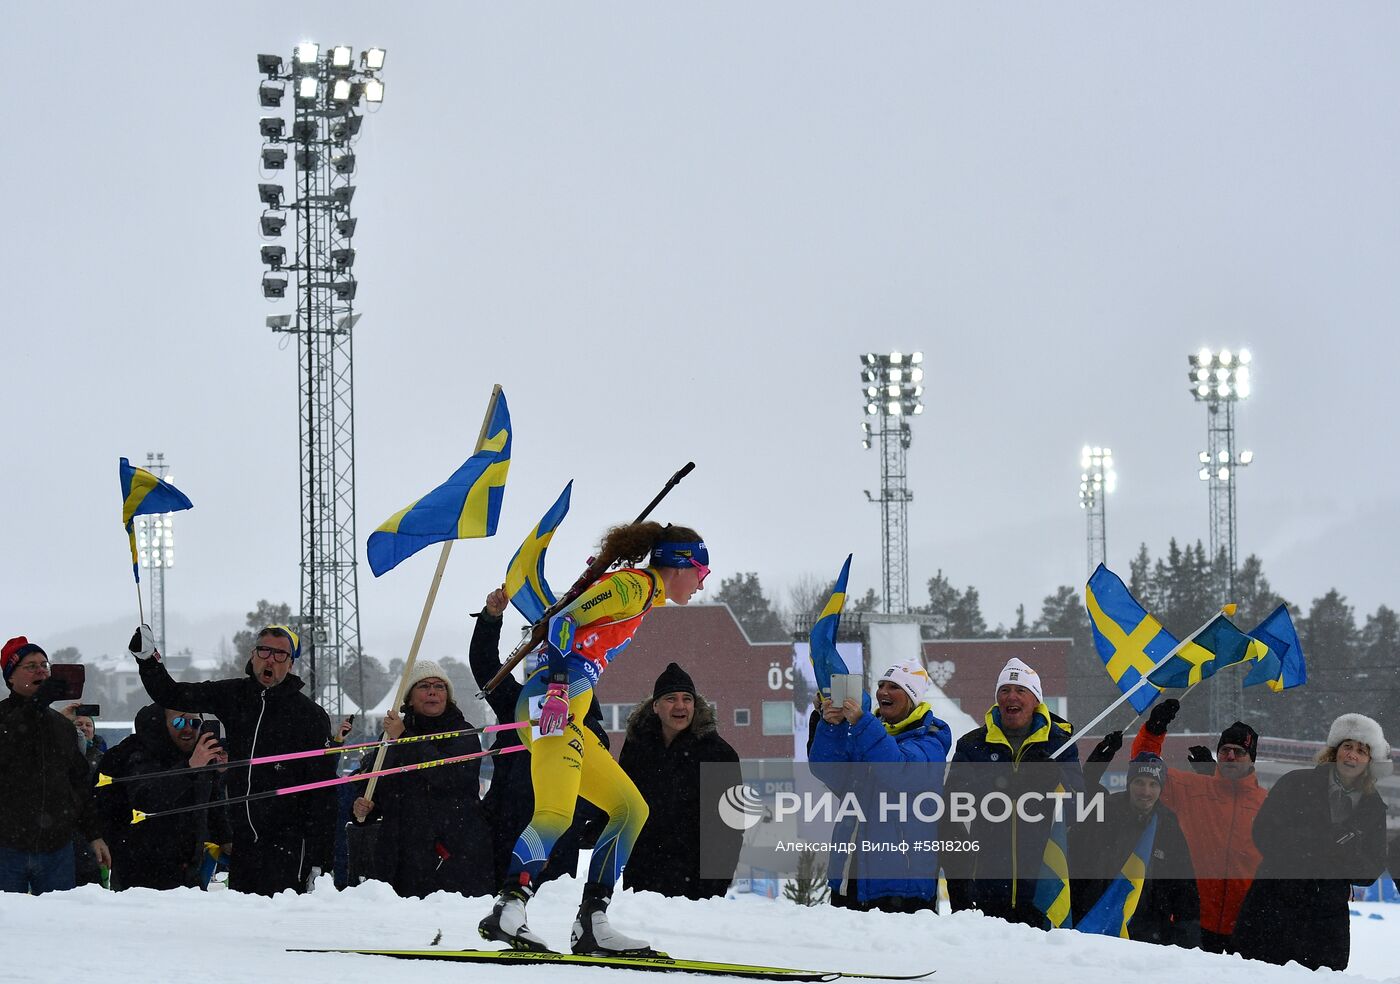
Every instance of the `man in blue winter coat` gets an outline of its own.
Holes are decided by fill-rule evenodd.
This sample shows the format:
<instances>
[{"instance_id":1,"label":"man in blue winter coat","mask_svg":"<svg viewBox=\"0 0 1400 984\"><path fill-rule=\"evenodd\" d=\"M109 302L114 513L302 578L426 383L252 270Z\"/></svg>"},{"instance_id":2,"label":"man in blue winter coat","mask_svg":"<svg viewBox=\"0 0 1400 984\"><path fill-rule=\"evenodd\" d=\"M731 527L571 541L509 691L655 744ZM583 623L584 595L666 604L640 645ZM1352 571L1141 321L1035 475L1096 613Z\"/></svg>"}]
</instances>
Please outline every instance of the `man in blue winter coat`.
<instances>
[{"instance_id":1,"label":"man in blue winter coat","mask_svg":"<svg viewBox=\"0 0 1400 984\"><path fill-rule=\"evenodd\" d=\"M930 682L926 670L916 661L895 664L879 677L874 714L864 713L859 703L849 699L839 706L830 701L824 703L809 752L810 770L838 796L854 793L864 819L848 817L839 823L832 837L836 845L850 845L850 850L833 851L829 871L832 904L839 907L894 912L937 911L938 855L932 847L938 836L936 823L920 819L913 800L921 793L940 793L945 761L953 740L948 725L936 717L924 699ZM926 816L934 813L931 806L921 812Z\"/></svg>"}]
</instances>

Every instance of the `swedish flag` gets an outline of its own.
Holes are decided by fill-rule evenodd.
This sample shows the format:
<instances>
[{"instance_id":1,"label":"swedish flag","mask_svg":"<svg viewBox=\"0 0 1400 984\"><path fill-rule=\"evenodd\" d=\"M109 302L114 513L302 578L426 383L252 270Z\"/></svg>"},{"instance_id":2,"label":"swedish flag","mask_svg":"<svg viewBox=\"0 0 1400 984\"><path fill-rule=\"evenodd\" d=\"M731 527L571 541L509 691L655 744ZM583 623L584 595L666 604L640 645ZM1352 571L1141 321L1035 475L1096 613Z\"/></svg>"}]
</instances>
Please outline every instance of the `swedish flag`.
<instances>
[{"instance_id":1,"label":"swedish flag","mask_svg":"<svg viewBox=\"0 0 1400 984\"><path fill-rule=\"evenodd\" d=\"M1149 675L1149 681L1158 687L1182 688L1192 686L1212 676L1220 669L1250 659L1256 660L1265 658L1269 648L1263 643L1248 637L1222 613L1210 622L1163 665Z\"/></svg>"},{"instance_id":2,"label":"swedish flag","mask_svg":"<svg viewBox=\"0 0 1400 984\"><path fill-rule=\"evenodd\" d=\"M1269 652L1261 658L1256 657L1256 665L1243 680L1243 687L1265 683L1274 693L1307 683L1306 665L1301 644L1286 605L1281 605L1247 635L1267 646Z\"/></svg>"},{"instance_id":3,"label":"swedish flag","mask_svg":"<svg viewBox=\"0 0 1400 984\"><path fill-rule=\"evenodd\" d=\"M1095 645L1108 673L1123 693L1131 693L1129 701L1139 714L1153 703L1160 691L1153 685L1138 686L1156 664L1179 643L1140 605L1120 579L1101 563L1086 584L1085 600L1093 631Z\"/></svg>"},{"instance_id":4,"label":"swedish flag","mask_svg":"<svg viewBox=\"0 0 1400 984\"><path fill-rule=\"evenodd\" d=\"M1080 932L1129 938L1128 926L1139 902L1155 837L1157 818L1155 813L1149 821L1132 852L1121 868L1119 874L1076 927Z\"/></svg>"},{"instance_id":5,"label":"swedish flag","mask_svg":"<svg viewBox=\"0 0 1400 984\"><path fill-rule=\"evenodd\" d=\"M810 630L810 656L817 686L823 697L831 697L831 677L833 673L846 674L848 670L836 647L836 637L845 600L850 565L853 555L848 555L834 586L833 591L821 614Z\"/></svg>"},{"instance_id":6,"label":"swedish flag","mask_svg":"<svg viewBox=\"0 0 1400 984\"><path fill-rule=\"evenodd\" d=\"M1037 882L1033 901L1036 907L1045 914L1051 926L1057 928L1073 928L1071 909L1071 886L1067 858L1067 828L1062 814L1054 820L1043 853L1041 870ZM1057 792L1064 793L1064 785L1058 785Z\"/></svg>"},{"instance_id":7,"label":"swedish flag","mask_svg":"<svg viewBox=\"0 0 1400 984\"><path fill-rule=\"evenodd\" d=\"M512 434L507 403L503 391L496 388L487 412L487 422L474 454L444 483L385 521L368 537L366 555L375 577L382 575L419 550L434 543L457 539L490 537L496 532L511 455Z\"/></svg>"},{"instance_id":8,"label":"swedish flag","mask_svg":"<svg viewBox=\"0 0 1400 984\"><path fill-rule=\"evenodd\" d=\"M505 589L517 611L532 624L539 621L547 610L557 600L545 577L545 553L554 533L568 512L572 485L570 481L552 506L526 538L509 563L505 579Z\"/></svg>"},{"instance_id":9,"label":"swedish flag","mask_svg":"<svg viewBox=\"0 0 1400 984\"><path fill-rule=\"evenodd\" d=\"M168 513L192 508L192 503L184 493L147 470L130 464L128 458L122 457L119 463L119 473L123 499L122 522L129 536L134 576L139 584L139 567L133 519L137 516Z\"/></svg>"}]
</instances>

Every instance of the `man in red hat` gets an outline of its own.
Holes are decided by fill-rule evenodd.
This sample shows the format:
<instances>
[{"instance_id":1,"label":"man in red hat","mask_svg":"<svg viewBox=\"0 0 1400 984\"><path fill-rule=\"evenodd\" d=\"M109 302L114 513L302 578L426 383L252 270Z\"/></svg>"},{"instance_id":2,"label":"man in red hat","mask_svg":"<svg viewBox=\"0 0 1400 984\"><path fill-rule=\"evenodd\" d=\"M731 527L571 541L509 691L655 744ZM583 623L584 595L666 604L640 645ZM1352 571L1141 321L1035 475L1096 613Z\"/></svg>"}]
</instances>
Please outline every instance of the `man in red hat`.
<instances>
[{"instance_id":1,"label":"man in red hat","mask_svg":"<svg viewBox=\"0 0 1400 984\"><path fill-rule=\"evenodd\" d=\"M80 832L89 840L99 865L111 865L110 852L99 834L87 761L79 748L71 720L48 706L58 695L45 650L19 635L0 648L0 670L11 694L0 703L0 891L39 894L70 889L75 885L73 836Z\"/></svg>"}]
</instances>

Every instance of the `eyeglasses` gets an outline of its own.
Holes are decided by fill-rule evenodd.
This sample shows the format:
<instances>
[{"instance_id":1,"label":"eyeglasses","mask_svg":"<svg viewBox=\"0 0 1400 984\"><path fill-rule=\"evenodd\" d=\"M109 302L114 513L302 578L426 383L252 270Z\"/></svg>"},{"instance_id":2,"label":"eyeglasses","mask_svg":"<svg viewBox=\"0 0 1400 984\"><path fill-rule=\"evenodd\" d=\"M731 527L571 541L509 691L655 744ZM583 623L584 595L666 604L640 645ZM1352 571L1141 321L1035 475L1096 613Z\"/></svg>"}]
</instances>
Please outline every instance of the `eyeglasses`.
<instances>
[{"instance_id":1,"label":"eyeglasses","mask_svg":"<svg viewBox=\"0 0 1400 984\"><path fill-rule=\"evenodd\" d=\"M425 680L415 685L414 689L426 692L447 692L448 689L447 684L440 682L427 681Z\"/></svg>"},{"instance_id":2,"label":"eyeglasses","mask_svg":"<svg viewBox=\"0 0 1400 984\"><path fill-rule=\"evenodd\" d=\"M28 662L20 664L16 669L25 670L31 672L36 672L40 670L50 670L50 663L47 661L41 661L39 662Z\"/></svg>"},{"instance_id":3,"label":"eyeglasses","mask_svg":"<svg viewBox=\"0 0 1400 984\"><path fill-rule=\"evenodd\" d=\"M171 721L171 726L176 730L182 730L188 727L199 727L203 721L202 717L196 716L186 716L182 715L174 717Z\"/></svg>"},{"instance_id":4,"label":"eyeglasses","mask_svg":"<svg viewBox=\"0 0 1400 984\"><path fill-rule=\"evenodd\" d=\"M1248 751L1241 747L1230 745L1219 746L1218 753L1219 758L1232 760L1239 759L1247 759L1249 756Z\"/></svg>"},{"instance_id":5,"label":"eyeglasses","mask_svg":"<svg viewBox=\"0 0 1400 984\"><path fill-rule=\"evenodd\" d=\"M703 587L703 584L710 572L710 568L704 564L700 563L695 557L690 557L690 566L696 571L698 579L697 587Z\"/></svg>"},{"instance_id":6,"label":"eyeglasses","mask_svg":"<svg viewBox=\"0 0 1400 984\"><path fill-rule=\"evenodd\" d=\"M292 654L288 651L266 646L255 646L253 649L253 654L273 661L279 663L285 662L292 658Z\"/></svg>"}]
</instances>

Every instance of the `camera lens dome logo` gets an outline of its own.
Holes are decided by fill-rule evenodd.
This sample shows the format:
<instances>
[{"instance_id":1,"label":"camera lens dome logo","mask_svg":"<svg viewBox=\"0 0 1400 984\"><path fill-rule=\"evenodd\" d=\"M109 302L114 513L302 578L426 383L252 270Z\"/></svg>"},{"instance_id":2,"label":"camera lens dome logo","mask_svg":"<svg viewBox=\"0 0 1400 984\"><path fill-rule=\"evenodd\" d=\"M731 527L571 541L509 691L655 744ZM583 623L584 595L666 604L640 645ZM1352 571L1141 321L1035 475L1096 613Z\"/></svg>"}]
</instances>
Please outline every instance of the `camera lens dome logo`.
<instances>
[{"instance_id":1,"label":"camera lens dome logo","mask_svg":"<svg viewBox=\"0 0 1400 984\"><path fill-rule=\"evenodd\" d=\"M724 823L734 830L746 830L754 826L762 820L765 811L759 794L750 786L741 783L728 789L721 795L718 805L719 814Z\"/></svg>"}]
</instances>

